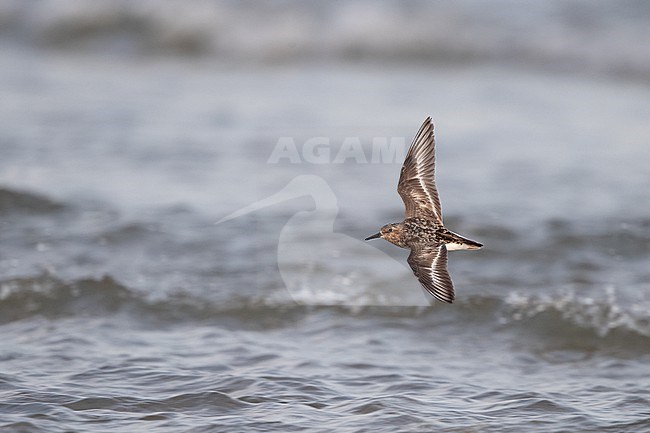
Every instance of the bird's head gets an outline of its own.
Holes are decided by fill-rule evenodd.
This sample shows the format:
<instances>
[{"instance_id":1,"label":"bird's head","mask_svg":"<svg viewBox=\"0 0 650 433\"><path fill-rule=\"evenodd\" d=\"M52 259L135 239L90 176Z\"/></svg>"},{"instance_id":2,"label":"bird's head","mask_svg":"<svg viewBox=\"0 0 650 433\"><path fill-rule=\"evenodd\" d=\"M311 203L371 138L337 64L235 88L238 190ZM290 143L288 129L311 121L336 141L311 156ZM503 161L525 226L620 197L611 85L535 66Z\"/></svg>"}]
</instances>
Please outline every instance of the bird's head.
<instances>
[{"instance_id":1,"label":"bird's head","mask_svg":"<svg viewBox=\"0 0 650 433\"><path fill-rule=\"evenodd\" d=\"M380 238L384 239L398 246L403 246L402 235L403 225L399 223L392 223L386 225L381 228L379 232L366 238L366 241L373 239Z\"/></svg>"}]
</instances>

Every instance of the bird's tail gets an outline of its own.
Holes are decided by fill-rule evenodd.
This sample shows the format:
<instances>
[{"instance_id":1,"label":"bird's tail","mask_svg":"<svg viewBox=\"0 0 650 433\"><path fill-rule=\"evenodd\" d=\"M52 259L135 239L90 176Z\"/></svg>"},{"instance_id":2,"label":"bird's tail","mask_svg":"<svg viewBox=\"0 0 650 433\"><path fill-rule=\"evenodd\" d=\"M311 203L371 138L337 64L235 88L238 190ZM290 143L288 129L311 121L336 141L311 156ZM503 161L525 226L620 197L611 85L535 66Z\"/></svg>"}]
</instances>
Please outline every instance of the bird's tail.
<instances>
[{"instance_id":1,"label":"bird's tail","mask_svg":"<svg viewBox=\"0 0 650 433\"><path fill-rule=\"evenodd\" d=\"M452 233L455 235L453 241L446 243L447 251L462 250L477 250L482 248L483 244L467 238L461 236L455 233Z\"/></svg>"}]
</instances>

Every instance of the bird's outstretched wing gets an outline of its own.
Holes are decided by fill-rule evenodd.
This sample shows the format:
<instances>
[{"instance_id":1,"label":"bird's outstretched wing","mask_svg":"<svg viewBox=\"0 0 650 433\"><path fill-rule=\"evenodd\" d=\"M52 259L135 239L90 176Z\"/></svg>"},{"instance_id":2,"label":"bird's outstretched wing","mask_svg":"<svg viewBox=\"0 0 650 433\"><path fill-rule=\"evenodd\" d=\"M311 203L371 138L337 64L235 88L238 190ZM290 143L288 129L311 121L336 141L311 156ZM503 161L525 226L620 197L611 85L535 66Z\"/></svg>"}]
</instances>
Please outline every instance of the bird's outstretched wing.
<instances>
[{"instance_id":1,"label":"bird's outstretched wing","mask_svg":"<svg viewBox=\"0 0 650 433\"><path fill-rule=\"evenodd\" d=\"M447 267L447 250L444 242L437 245L412 248L409 256L407 260L409 265L423 287L432 295L437 299L443 302L452 303L455 297L453 285Z\"/></svg>"},{"instance_id":2,"label":"bird's outstretched wing","mask_svg":"<svg viewBox=\"0 0 650 433\"><path fill-rule=\"evenodd\" d=\"M435 182L435 152L434 127L430 117L426 118L415 137L410 147L401 170L400 177L397 190L405 205L405 217L420 217L433 218L442 224L442 215L440 202Z\"/></svg>"}]
</instances>

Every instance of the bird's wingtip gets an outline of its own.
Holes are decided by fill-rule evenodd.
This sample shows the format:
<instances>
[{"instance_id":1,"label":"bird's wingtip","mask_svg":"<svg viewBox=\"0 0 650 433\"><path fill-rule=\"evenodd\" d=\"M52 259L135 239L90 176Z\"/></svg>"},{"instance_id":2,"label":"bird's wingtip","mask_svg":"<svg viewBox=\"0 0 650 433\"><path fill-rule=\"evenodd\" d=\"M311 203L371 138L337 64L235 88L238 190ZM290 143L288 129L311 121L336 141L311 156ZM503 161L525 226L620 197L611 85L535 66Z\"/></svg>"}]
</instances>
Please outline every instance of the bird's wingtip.
<instances>
[{"instance_id":1,"label":"bird's wingtip","mask_svg":"<svg viewBox=\"0 0 650 433\"><path fill-rule=\"evenodd\" d=\"M430 133L432 134L435 128L435 126L434 124L431 116L427 116L422 125L423 129L426 126L429 130L430 128Z\"/></svg>"}]
</instances>

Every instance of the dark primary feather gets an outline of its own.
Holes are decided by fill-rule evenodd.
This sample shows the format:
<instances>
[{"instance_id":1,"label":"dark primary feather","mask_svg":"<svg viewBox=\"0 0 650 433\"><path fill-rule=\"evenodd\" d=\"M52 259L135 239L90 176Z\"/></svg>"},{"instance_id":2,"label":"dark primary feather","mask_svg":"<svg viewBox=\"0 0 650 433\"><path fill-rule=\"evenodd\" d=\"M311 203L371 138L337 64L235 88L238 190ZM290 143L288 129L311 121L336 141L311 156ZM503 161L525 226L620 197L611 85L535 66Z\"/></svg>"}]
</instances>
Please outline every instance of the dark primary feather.
<instances>
[{"instance_id":1,"label":"dark primary feather","mask_svg":"<svg viewBox=\"0 0 650 433\"><path fill-rule=\"evenodd\" d=\"M447 269L447 250L444 243L428 246L416 246L412 247L411 252L407 260L409 265L423 287L432 295L437 299L443 302L452 303L455 297L453 285Z\"/></svg>"},{"instance_id":2,"label":"dark primary feather","mask_svg":"<svg viewBox=\"0 0 650 433\"><path fill-rule=\"evenodd\" d=\"M410 147L401 170L398 186L398 192L405 205L405 217L422 217L433 218L442 224L442 215L440 202L435 182L435 153L434 126L429 116L424 122L415 137Z\"/></svg>"}]
</instances>

